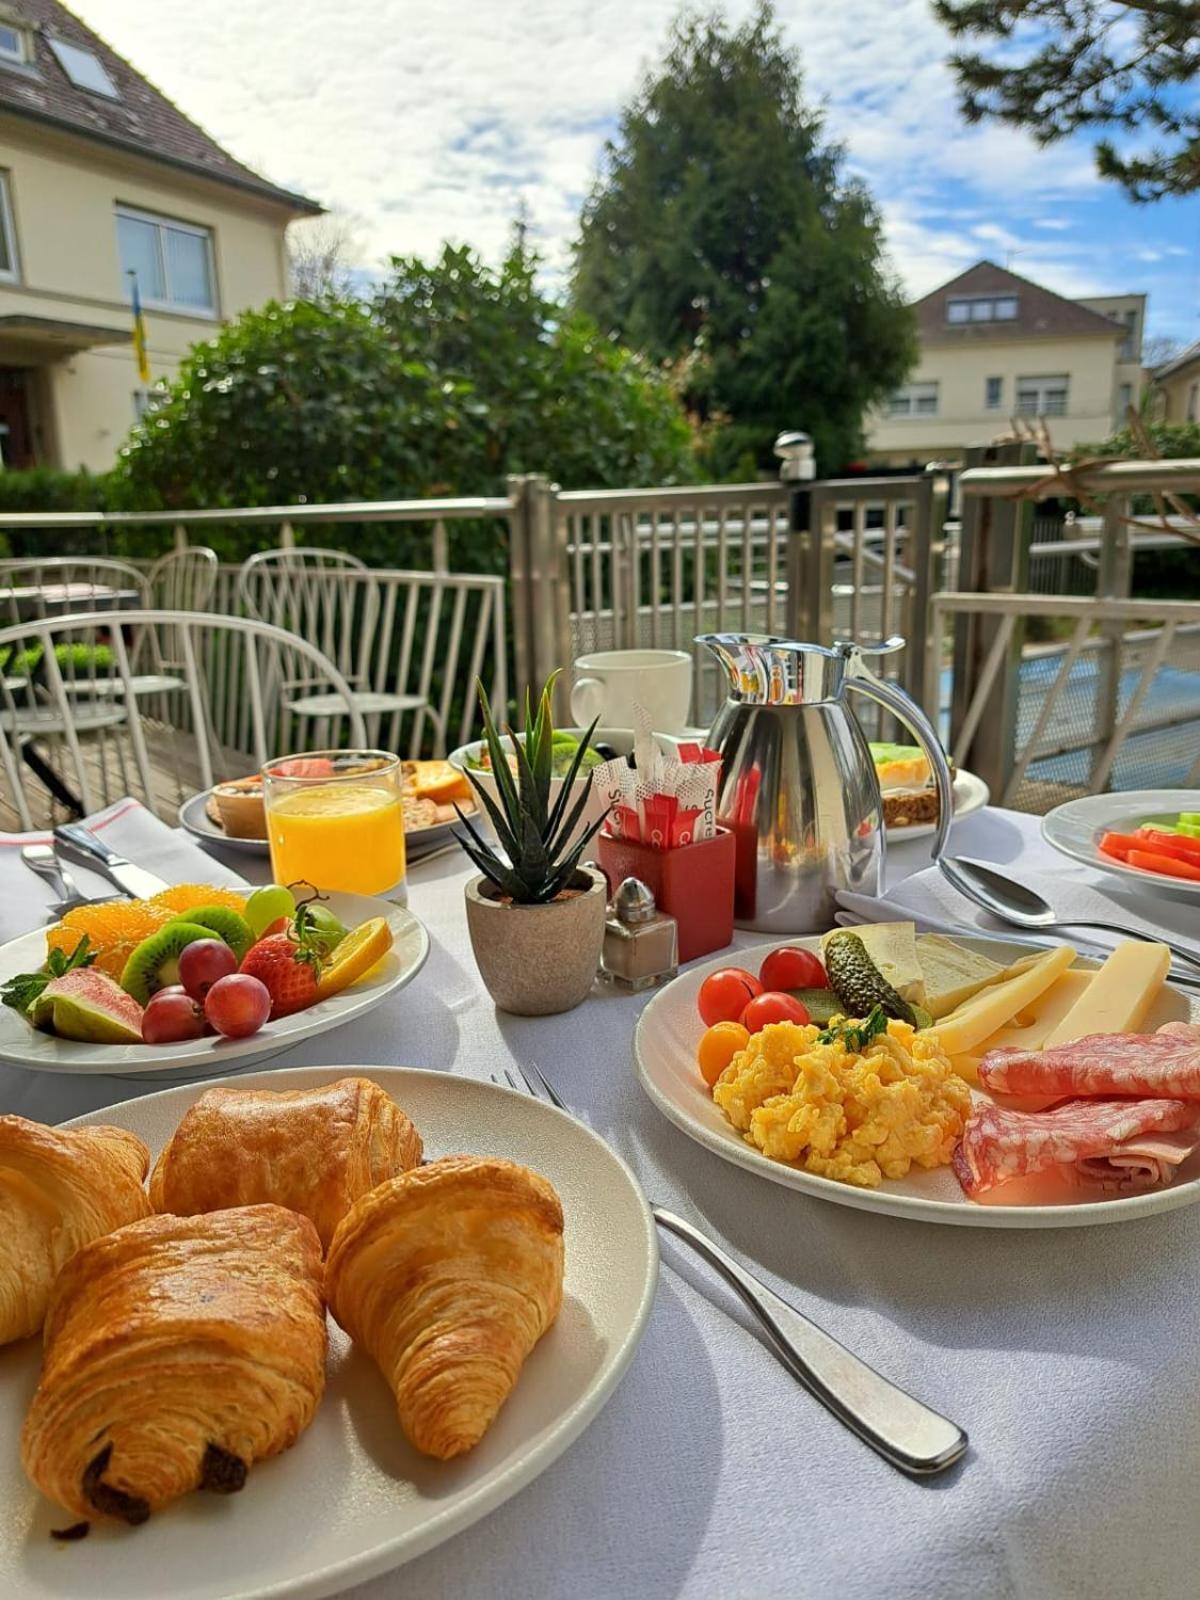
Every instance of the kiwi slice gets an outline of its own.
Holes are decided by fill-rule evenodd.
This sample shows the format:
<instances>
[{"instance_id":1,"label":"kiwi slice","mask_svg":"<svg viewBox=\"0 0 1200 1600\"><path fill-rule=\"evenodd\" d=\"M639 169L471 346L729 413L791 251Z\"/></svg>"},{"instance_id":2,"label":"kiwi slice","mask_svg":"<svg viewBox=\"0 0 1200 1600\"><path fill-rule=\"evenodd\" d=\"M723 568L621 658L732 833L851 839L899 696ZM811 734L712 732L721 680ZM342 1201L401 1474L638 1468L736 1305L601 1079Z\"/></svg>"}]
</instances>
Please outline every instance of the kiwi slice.
<instances>
[{"instance_id":1,"label":"kiwi slice","mask_svg":"<svg viewBox=\"0 0 1200 1600\"><path fill-rule=\"evenodd\" d=\"M196 907L174 918L168 926L183 923L208 929L230 947L240 963L255 940L250 926L246 919L234 909L218 905Z\"/></svg>"},{"instance_id":2,"label":"kiwi slice","mask_svg":"<svg viewBox=\"0 0 1200 1600\"><path fill-rule=\"evenodd\" d=\"M212 938L214 929L184 921L167 924L136 947L128 958L121 976L121 987L143 1006L147 1003L152 995L160 989L179 982L178 956L189 943Z\"/></svg>"}]
</instances>

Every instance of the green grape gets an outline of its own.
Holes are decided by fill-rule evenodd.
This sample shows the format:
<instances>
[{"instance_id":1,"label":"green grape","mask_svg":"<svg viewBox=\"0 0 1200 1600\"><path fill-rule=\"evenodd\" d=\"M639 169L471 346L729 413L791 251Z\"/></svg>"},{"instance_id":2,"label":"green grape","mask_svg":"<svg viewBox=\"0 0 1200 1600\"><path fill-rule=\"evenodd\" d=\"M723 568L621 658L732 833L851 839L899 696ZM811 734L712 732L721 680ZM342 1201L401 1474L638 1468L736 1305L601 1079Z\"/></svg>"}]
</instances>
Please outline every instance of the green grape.
<instances>
[{"instance_id":1,"label":"green grape","mask_svg":"<svg viewBox=\"0 0 1200 1600\"><path fill-rule=\"evenodd\" d=\"M281 917L290 919L294 915L296 907L294 898L290 890L282 885L270 884L257 889L248 899L245 910L245 917L256 939L262 936L265 929Z\"/></svg>"}]
</instances>

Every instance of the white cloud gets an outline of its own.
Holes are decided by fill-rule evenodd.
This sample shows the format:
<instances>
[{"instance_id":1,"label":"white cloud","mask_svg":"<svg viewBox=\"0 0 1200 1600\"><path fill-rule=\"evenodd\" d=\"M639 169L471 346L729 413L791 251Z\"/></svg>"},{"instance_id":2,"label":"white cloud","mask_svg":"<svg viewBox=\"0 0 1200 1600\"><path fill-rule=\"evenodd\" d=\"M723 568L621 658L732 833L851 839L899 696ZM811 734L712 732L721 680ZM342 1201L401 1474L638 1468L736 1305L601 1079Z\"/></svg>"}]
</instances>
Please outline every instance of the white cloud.
<instances>
[{"instance_id":1,"label":"white cloud","mask_svg":"<svg viewBox=\"0 0 1200 1600\"><path fill-rule=\"evenodd\" d=\"M233 152L271 177L362 219L364 266L397 252L434 252L446 238L470 242L492 257L502 251L517 207L524 205L554 271L564 267L579 210L620 107L661 52L678 0L459 0L257 0L253 6L196 5L194 0L74 0L77 11ZM945 59L948 41L923 0L853 0L817 8L810 0L779 0L778 12L788 38L802 47L808 91L826 101L830 133L845 142L851 169L866 176L882 207L894 259L909 290L920 294L983 254L1019 258L1020 270L1081 292L1107 285L1072 260L1070 241L1037 240L1033 230L1064 234L1074 225L1052 210L1095 189L1090 158L1074 149L1044 151L1015 129L963 126ZM734 22L747 15L750 0L731 0L726 9Z\"/></svg>"}]
</instances>

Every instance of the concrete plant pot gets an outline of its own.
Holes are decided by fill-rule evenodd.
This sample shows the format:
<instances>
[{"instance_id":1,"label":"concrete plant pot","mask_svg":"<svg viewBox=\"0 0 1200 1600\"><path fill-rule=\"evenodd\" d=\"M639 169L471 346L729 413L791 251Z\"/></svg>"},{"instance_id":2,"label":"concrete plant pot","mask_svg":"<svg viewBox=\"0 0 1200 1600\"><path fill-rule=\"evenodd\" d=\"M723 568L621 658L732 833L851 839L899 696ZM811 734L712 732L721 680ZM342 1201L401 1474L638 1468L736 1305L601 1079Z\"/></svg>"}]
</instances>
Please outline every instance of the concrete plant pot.
<instances>
[{"instance_id":1,"label":"concrete plant pot","mask_svg":"<svg viewBox=\"0 0 1200 1600\"><path fill-rule=\"evenodd\" d=\"M570 887L582 891L563 899L539 905L516 905L501 899L491 883L481 875L469 881L465 889L468 928L475 958L486 987L498 1008L520 1015L546 1015L564 1012L580 1004L591 991L602 952L608 888L603 875L592 868L579 868Z\"/></svg>"}]
</instances>

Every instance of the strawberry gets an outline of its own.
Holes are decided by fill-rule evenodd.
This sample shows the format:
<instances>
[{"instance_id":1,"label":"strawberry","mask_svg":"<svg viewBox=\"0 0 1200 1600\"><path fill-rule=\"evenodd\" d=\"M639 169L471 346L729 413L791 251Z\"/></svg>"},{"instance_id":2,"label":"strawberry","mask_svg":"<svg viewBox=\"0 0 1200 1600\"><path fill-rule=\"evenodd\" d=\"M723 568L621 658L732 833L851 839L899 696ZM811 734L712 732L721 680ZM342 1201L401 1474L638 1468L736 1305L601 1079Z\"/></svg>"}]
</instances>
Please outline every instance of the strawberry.
<instances>
[{"instance_id":1,"label":"strawberry","mask_svg":"<svg viewBox=\"0 0 1200 1600\"><path fill-rule=\"evenodd\" d=\"M271 998L271 1020L307 1008L316 998L320 962L314 951L308 947L304 939L297 939L289 931L270 935L259 940L247 953L239 970L258 979L266 986Z\"/></svg>"}]
</instances>

